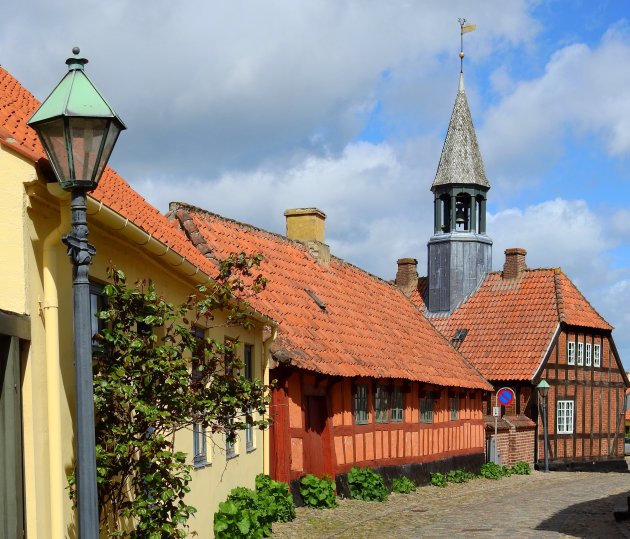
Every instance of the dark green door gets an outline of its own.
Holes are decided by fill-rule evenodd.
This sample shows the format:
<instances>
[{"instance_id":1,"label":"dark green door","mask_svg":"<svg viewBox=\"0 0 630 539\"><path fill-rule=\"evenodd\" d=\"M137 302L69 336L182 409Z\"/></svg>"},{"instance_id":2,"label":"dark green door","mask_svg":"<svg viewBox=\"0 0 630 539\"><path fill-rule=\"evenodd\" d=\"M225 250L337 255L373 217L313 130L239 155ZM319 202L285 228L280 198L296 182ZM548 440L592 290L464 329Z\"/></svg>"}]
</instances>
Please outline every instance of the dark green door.
<instances>
[{"instance_id":1,"label":"dark green door","mask_svg":"<svg viewBox=\"0 0 630 539\"><path fill-rule=\"evenodd\" d=\"M20 346L18 338L0 334L0 539L19 539L24 537L22 463L21 392Z\"/></svg>"}]
</instances>

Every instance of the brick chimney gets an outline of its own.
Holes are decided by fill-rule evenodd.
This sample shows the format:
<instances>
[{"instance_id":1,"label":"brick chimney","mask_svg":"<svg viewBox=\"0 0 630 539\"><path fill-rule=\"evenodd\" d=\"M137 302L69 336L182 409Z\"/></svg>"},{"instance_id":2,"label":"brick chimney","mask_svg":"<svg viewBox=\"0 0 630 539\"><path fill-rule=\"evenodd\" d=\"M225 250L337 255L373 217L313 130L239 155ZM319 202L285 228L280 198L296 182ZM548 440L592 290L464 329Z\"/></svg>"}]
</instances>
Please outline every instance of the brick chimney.
<instances>
[{"instance_id":1,"label":"brick chimney","mask_svg":"<svg viewBox=\"0 0 630 539\"><path fill-rule=\"evenodd\" d=\"M509 279L516 278L527 268L526 263L526 258L527 250L520 248L510 248L505 250L505 254L506 256L503 271L503 279Z\"/></svg>"},{"instance_id":2,"label":"brick chimney","mask_svg":"<svg viewBox=\"0 0 630 539\"><path fill-rule=\"evenodd\" d=\"M319 262L326 265L330 262L330 247L324 243L325 237L325 223L326 215L320 210L316 208L299 208L297 209L287 209L284 213L286 220L286 235L288 239L294 240L303 243L313 257Z\"/></svg>"},{"instance_id":3,"label":"brick chimney","mask_svg":"<svg viewBox=\"0 0 630 539\"><path fill-rule=\"evenodd\" d=\"M417 267L418 261L413 258L402 258L397 260L397 265L398 267L395 279L395 284L407 295L409 295L417 285L418 277Z\"/></svg>"}]
</instances>

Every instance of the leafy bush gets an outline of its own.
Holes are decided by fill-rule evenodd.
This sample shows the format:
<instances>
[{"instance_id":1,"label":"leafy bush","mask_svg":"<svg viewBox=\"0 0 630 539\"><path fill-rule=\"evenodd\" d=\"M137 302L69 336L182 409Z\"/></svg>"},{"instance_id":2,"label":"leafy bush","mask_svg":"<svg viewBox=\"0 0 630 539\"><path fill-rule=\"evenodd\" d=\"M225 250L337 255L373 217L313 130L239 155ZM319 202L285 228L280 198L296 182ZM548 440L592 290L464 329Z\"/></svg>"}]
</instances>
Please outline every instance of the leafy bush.
<instances>
[{"instance_id":1,"label":"leafy bush","mask_svg":"<svg viewBox=\"0 0 630 539\"><path fill-rule=\"evenodd\" d=\"M394 478L392 481L392 491L398 493L406 494L416 490L416 487L415 483L406 477L399 478Z\"/></svg>"},{"instance_id":2,"label":"leafy bush","mask_svg":"<svg viewBox=\"0 0 630 539\"><path fill-rule=\"evenodd\" d=\"M214 515L214 533L216 539L260 539L271 535L271 520L269 512L259 502L258 492L242 487L237 487L230 492L226 502L219 503L219 509Z\"/></svg>"},{"instance_id":3,"label":"leafy bush","mask_svg":"<svg viewBox=\"0 0 630 539\"><path fill-rule=\"evenodd\" d=\"M447 485L447 479L446 475L439 472L432 472L431 475L431 483L433 486L442 487L446 487Z\"/></svg>"},{"instance_id":4,"label":"leafy bush","mask_svg":"<svg viewBox=\"0 0 630 539\"><path fill-rule=\"evenodd\" d=\"M488 462L481 467L480 474L483 478L494 480L498 480L502 477L510 476L512 472L509 467L505 466L498 465L492 462Z\"/></svg>"},{"instance_id":5,"label":"leafy bush","mask_svg":"<svg viewBox=\"0 0 630 539\"><path fill-rule=\"evenodd\" d=\"M259 505L266 507L273 522L287 522L293 520L296 516L294 503L287 484L272 479L268 476L263 474L258 474L255 479L256 489L259 501Z\"/></svg>"},{"instance_id":6,"label":"leafy bush","mask_svg":"<svg viewBox=\"0 0 630 539\"><path fill-rule=\"evenodd\" d=\"M272 480L269 476L260 473L256 478L256 490L240 487L232 489L225 502L219 503L219 509L214 515L214 531L216 539L258 539L271 536L272 530L272 523L278 521L286 522L295 518L295 508L288 487L285 483Z\"/></svg>"},{"instance_id":7,"label":"leafy bush","mask_svg":"<svg viewBox=\"0 0 630 539\"><path fill-rule=\"evenodd\" d=\"M388 495L387 489L381 476L369 468L353 467L348 474L348 481L351 498L367 501L377 501L381 502L386 500Z\"/></svg>"},{"instance_id":8,"label":"leafy bush","mask_svg":"<svg viewBox=\"0 0 630 539\"><path fill-rule=\"evenodd\" d=\"M531 467L527 462L521 461L517 461L514 465L511 470L512 473L516 475L527 475L531 474Z\"/></svg>"},{"instance_id":9,"label":"leafy bush","mask_svg":"<svg viewBox=\"0 0 630 539\"><path fill-rule=\"evenodd\" d=\"M303 501L306 506L317 508L331 508L337 505L335 494L335 485L331 478L325 477L321 479L312 474L308 474L300 480L300 491Z\"/></svg>"},{"instance_id":10,"label":"leafy bush","mask_svg":"<svg viewBox=\"0 0 630 539\"><path fill-rule=\"evenodd\" d=\"M475 478L475 474L459 469L454 470L450 470L446 476L447 481L451 483L465 483Z\"/></svg>"}]
</instances>

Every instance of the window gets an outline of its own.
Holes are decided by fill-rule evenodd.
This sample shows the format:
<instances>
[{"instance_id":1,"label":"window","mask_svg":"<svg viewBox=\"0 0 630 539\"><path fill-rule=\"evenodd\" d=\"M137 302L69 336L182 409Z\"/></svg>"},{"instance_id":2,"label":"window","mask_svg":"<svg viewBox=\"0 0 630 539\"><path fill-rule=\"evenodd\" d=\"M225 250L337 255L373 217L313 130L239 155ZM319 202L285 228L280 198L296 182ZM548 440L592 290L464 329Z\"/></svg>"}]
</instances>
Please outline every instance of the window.
<instances>
[{"instance_id":1,"label":"window","mask_svg":"<svg viewBox=\"0 0 630 539\"><path fill-rule=\"evenodd\" d=\"M201 425L203 424L195 423L193 426L193 463L195 467L202 467L208 465L207 455L206 428Z\"/></svg>"},{"instance_id":2,"label":"window","mask_svg":"<svg viewBox=\"0 0 630 539\"><path fill-rule=\"evenodd\" d=\"M200 382L203 377L202 369L200 369L200 362L198 357L193 357L191 367L191 377L193 384ZM193 326L191 330L191 334L197 339L201 339L205 338L205 330L198 326Z\"/></svg>"},{"instance_id":3,"label":"window","mask_svg":"<svg viewBox=\"0 0 630 539\"><path fill-rule=\"evenodd\" d=\"M593 361L594 367L601 367L601 345L599 344L594 344L593 353Z\"/></svg>"},{"instance_id":4,"label":"window","mask_svg":"<svg viewBox=\"0 0 630 539\"><path fill-rule=\"evenodd\" d=\"M592 352L592 347L591 343L586 343L586 348L585 365L587 366L591 366Z\"/></svg>"},{"instance_id":5,"label":"window","mask_svg":"<svg viewBox=\"0 0 630 539\"><path fill-rule=\"evenodd\" d=\"M384 386L378 385L375 392L374 397L375 422L380 423L386 423L388 420L389 396L389 392Z\"/></svg>"},{"instance_id":6,"label":"window","mask_svg":"<svg viewBox=\"0 0 630 539\"><path fill-rule=\"evenodd\" d=\"M569 434L573 433L574 400L559 400L557 403L557 417L556 430L558 434Z\"/></svg>"},{"instance_id":7,"label":"window","mask_svg":"<svg viewBox=\"0 0 630 539\"><path fill-rule=\"evenodd\" d=\"M567 364L570 365L574 365L575 363L575 343L574 341L570 341L568 342L567 353Z\"/></svg>"},{"instance_id":8,"label":"window","mask_svg":"<svg viewBox=\"0 0 630 539\"><path fill-rule=\"evenodd\" d=\"M427 393L425 397L420 397L420 423L433 423L434 405L434 395L431 393Z\"/></svg>"},{"instance_id":9,"label":"window","mask_svg":"<svg viewBox=\"0 0 630 539\"><path fill-rule=\"evenodd\" d=\"M354 406L355 424L367 424L369 419L368 410L368 388L366 384L357 384L354 393Z\"/></svg>"},{"instance_id":10,"label":"window","mask_svg":"<svg viewBox=\"0 0 630 539\"><path fill-rule=\"evenodd\" d=\"M391 422L403 422L403 413L404 408L403 403L404 401L402 388L398 387L394 387L391 396Z\"/></svg>"},{"instance_id":11,"label":"window","mask_svg":"<svg viewBox=\"0 0 630 539\"><path fill-rule=\"evenodd\" d=\"M577 347L577 365L581 367L584 363L584 343L580 342L578 342Z\"/></svg>"},{"instance_id":12,"label":"window","mask_svg":"<svg viewBox=\"0 0 630 539\"><path fill-rule=\"evenodd\" d=\"M105 326L104 321L97 317L98 312L104 309L106 305L106 298L103 293L103 286L92 282L89 283L90 304L90 312L91 334L92 338ZM92 345L94 347L98 344L92 339Z\"/></svg>"},{"instance_id":13,"label":"window","mask_svg":"<svg viewBox=\"0 0 630 539\"><path fill-rule=\"evenodd\" d=\"M228 459L236 457L238 455L236 445L236 440L233 442L228 441L226 436L226 443L225 441L226 451L226 458Z\"/></svg>"},{"instance_id":14,"label":"window","mask_svg":"<svg viewBox=\"0 0 630 539\"><path fill-rule=\"evenodd\" d=\"M253 381L253 371L254 355L253 353L254 349L253 345L245 344L244 349L244 377L249 381ZM255 449L254 444L254 434L252 425L248 424L245 429L246 451L252 451ZM252 410L247 411L249 415L252 415Z\"/></svg>"},{"instance_id":15,"label":"window","mask_svg":"<svg viewBox=\"0 0 630 539\"><path fill-rule=\"evenodd\" d=\"M450 416L451 420L457 420L458 418L459 406L459 396L453 396L449 398L450 404Z\"/></svg>"}]
</instances>

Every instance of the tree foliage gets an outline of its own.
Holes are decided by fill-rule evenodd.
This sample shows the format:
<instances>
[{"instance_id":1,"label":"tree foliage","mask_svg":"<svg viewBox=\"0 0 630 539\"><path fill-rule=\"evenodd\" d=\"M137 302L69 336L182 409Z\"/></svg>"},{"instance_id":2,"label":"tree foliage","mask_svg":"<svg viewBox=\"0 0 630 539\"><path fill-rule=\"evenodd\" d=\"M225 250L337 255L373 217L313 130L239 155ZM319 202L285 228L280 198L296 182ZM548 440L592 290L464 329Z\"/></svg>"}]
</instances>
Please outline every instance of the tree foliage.
<instances>
[{"instance_id":1,"label":"tree foliage","mask_svg":"<svg viewBox=\"0 0 630 539\"><path fill-rule=\"evenodd\" d=\"M210 434L221 433L232 443L239 431L249 425L265 428L267 423L264 417L269 400L268 389L260 380L249 381L239 374L243 366L238 354L239 340L214 339L196 328L210 329L219 325L240 326L249 330L254 324L249 315L247 298L264 288L267 280L254 273L261 260L261 256L247 256L241 252L221 261L214 281L201 287L182 304L174 305L163 299L149 279L128 286L124 273L116 268L108 271L109 282L104 288L107 306L98 314L104 328L95 336L96 347L93 360L98 491L102 528L110 537L153 538L186 536L188 518L197 510L184 501L191 479L191 458L174 448L178 432L188 437L193 424L202 424Z\"/></svg>"}]
</instances>

